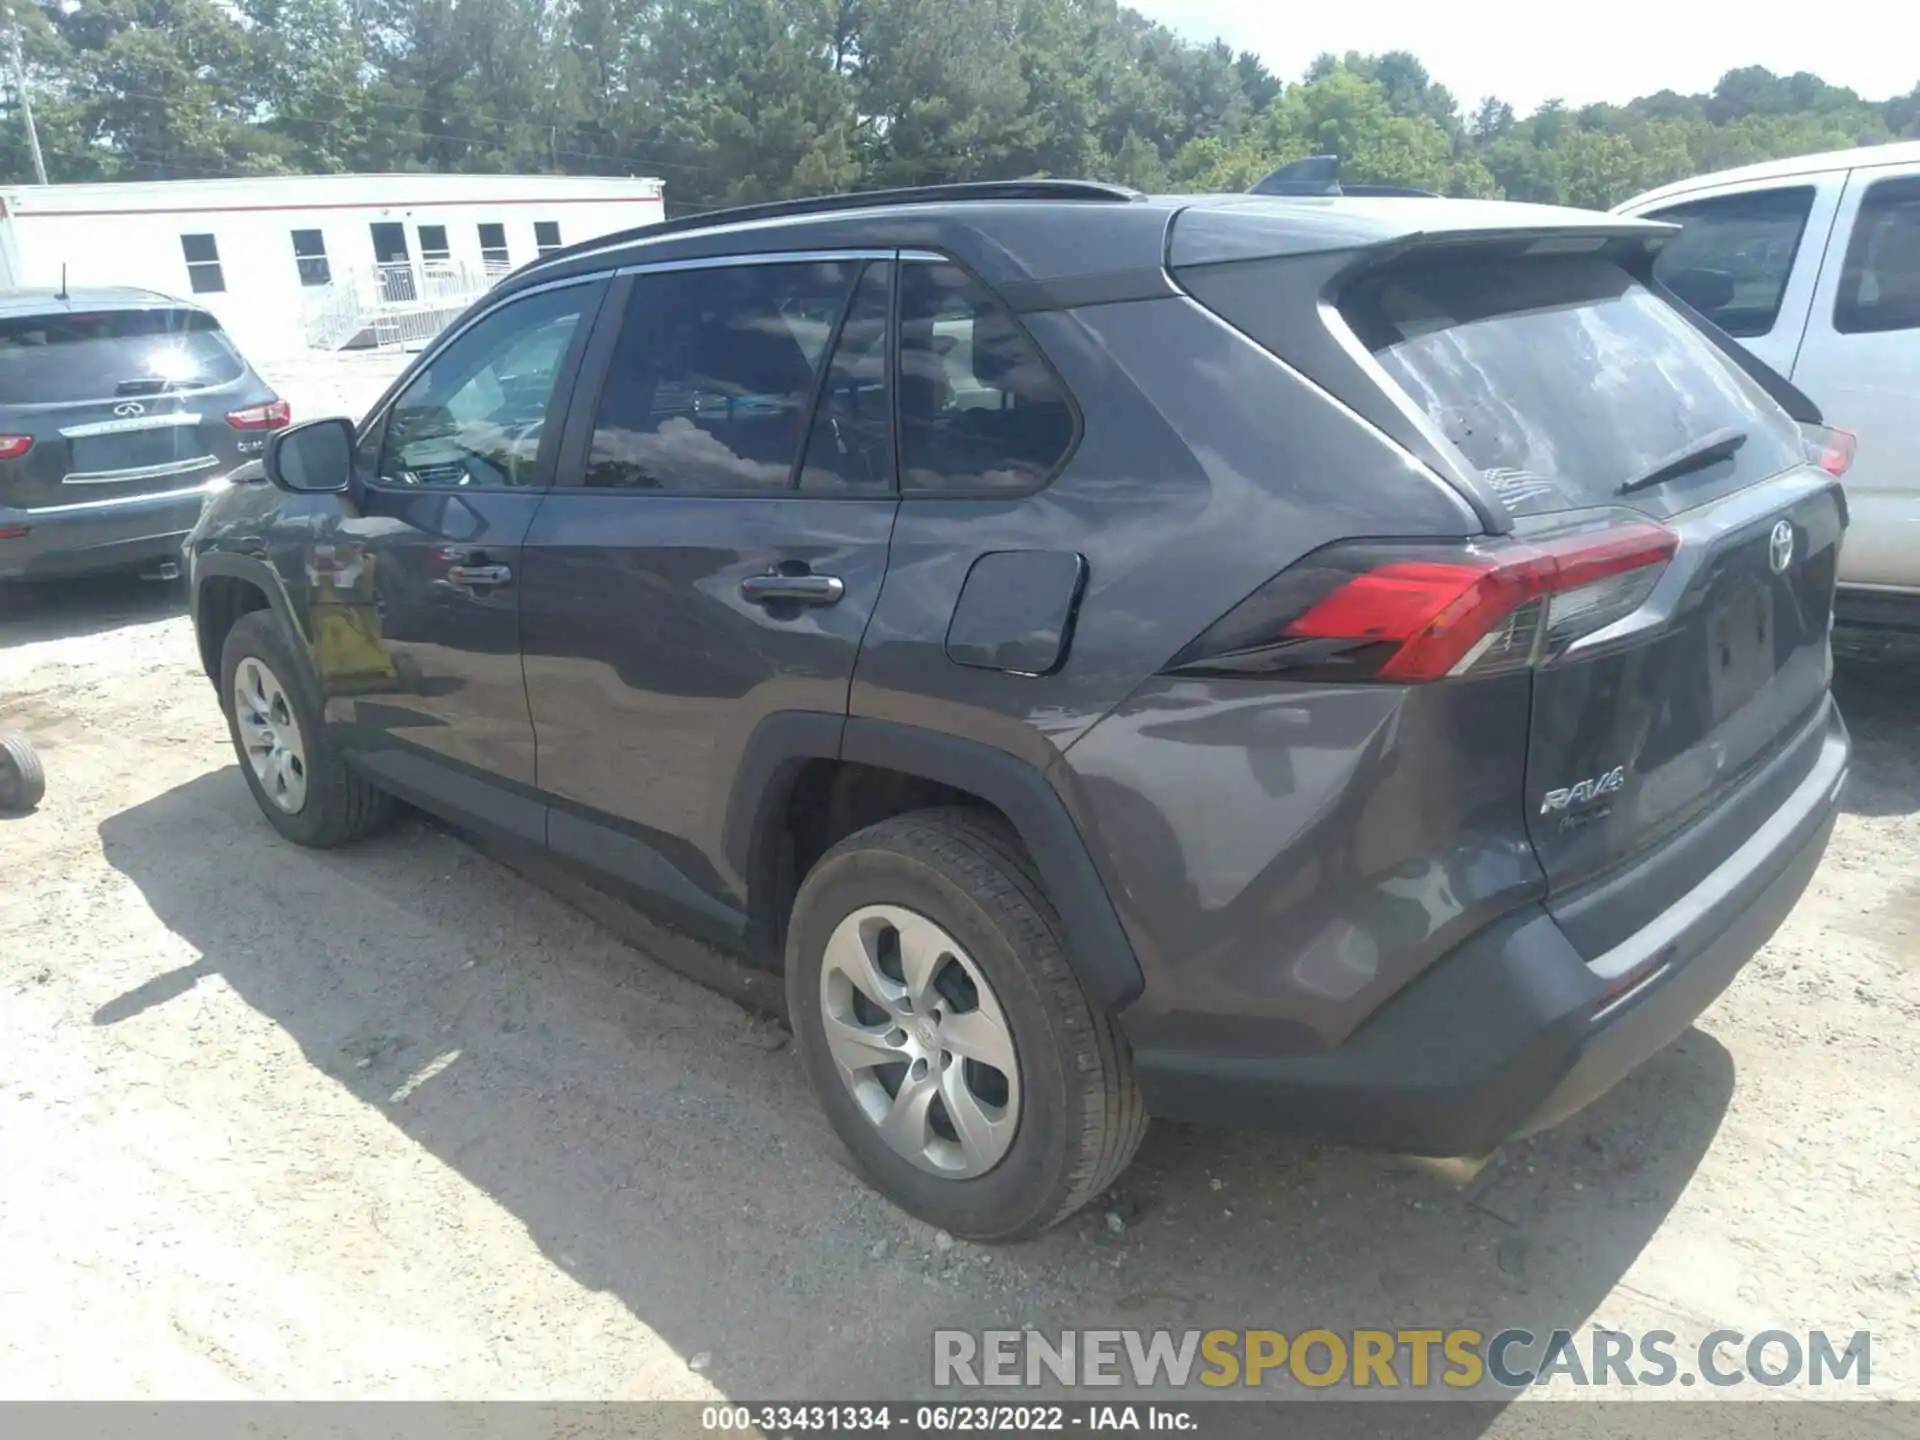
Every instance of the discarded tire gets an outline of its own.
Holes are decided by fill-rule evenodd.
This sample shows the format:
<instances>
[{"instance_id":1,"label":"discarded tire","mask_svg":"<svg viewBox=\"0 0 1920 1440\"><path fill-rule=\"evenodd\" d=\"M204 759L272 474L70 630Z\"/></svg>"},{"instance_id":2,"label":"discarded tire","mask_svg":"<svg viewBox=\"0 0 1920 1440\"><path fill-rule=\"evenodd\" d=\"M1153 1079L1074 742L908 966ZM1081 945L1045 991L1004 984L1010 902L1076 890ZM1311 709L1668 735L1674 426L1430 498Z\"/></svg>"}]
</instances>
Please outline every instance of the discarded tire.
<instances>
[{"instance_id":1,"label":"discarded tire","mask_svg":"<svg viewBox=\"0 0 1920 1440\"><path fill-rule=\"evenodd\" d=\"M0 812L22 812L32 810L44 796L45 788L44 770L37 753L25 736L11 732L0 732Z\"/></svg>"}]
</instances>

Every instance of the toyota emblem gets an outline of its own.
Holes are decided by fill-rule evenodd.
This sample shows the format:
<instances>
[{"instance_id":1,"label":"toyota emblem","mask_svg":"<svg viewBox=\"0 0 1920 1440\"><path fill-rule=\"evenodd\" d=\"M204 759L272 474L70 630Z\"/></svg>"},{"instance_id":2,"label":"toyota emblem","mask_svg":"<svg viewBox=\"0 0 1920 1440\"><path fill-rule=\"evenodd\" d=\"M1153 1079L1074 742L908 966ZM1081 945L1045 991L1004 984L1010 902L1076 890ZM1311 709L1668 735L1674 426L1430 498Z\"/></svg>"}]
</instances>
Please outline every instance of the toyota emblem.
<instances>
[{"instance_id":1,"label":"toyota emblem","mask_svg":"<svg viewBox=\"0 0 1920 1440\"><path fill-rule=\"evenodd\" d=\"M1776 574L1783 573L1792 561L1794 549L1794 530L1789 522L1781 519L1773 528L1770 536L1768 552L1770 568Z\"/></svg>"},{"instance_id":2,"label":"toyota emblem","mask_svg":"<svg viewBox=\"0 0 1920 1440\"><path fill-rule=\"evenodd\" d=\"M127 401L115 406L113 413L117 416L124 417L136 417L146 414L145 407L140 401Z\"/></svg>"}]
</instances>

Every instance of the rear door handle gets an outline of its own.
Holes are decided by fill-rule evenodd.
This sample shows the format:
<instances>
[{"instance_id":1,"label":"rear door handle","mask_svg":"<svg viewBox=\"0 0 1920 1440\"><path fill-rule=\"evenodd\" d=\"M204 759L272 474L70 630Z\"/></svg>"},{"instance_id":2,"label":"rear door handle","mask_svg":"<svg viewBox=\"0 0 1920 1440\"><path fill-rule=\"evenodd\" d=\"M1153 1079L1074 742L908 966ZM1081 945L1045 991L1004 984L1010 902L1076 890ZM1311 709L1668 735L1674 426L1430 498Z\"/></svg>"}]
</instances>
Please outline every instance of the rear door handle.
<instances>
[{"instance_id":1,"label":"rear door handle","mask_svg":"<svg viewBox=\"0 0 1920 1440\"><path fill-rule=\"evenodd\" d=\"M449 566L446 572L446 579L449 584L458 588L464 588L507 585L513 578L511 569L507 564L492 563L488 564L457 564Z\"/></svg>"},{"instance_id":2,"label":"rear door handle","mask_svg":"<svg viewBox=\"0 0 1920 1440\"><path fill-rule=\"evenodd\" d=\"M745 599L754 604L790 603L817 606L831 605L840 601L845 593L845 584L839 576L812 574L771 574L745 577L740 583L740 592Z\"/></svg>"}]
</instances>

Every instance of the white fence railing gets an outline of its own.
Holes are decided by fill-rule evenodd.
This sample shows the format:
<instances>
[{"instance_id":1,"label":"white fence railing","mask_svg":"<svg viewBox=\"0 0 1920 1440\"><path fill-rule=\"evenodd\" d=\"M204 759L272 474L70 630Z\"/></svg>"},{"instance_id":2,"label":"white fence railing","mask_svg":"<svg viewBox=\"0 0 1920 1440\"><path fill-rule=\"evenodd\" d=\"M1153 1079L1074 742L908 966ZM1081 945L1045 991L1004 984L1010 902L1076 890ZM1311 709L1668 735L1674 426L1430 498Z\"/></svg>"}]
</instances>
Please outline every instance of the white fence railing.
<instances>
[{"instance_id":1,"label":"white fence railing","mask_svg":"<svg viewBox=\"0 0 1920 1440\"><path fill-rule=\"evenodd\" d=\"M311 349L334 351L348 348L420 349L471 303L507 273L509 266L491 264L480 267L446 261L429 260L336 269L329 284L308 291L302 310L302 330Z\"/></svg>"}]
</instances>

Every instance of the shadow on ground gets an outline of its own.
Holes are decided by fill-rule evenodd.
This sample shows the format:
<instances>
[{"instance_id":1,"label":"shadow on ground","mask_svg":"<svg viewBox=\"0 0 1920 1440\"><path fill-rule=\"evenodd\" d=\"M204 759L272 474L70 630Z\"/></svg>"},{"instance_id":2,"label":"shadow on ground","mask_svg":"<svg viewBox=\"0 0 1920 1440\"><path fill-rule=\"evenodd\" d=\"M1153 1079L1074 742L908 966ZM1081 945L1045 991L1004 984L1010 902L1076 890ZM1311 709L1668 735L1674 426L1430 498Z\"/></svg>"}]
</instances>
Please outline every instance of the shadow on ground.
<instances>
[{"instance_id":1,"label":"shadow on ground","mask_svg":"<svg viewBox=\"0 0 1920 1440\"><path fill-rule=\"evenodd\" d=\"M1729 1054L1695 1030L1574 1123L1516 1149L1463 1192L1392 1159L1297 1144L1272 1136L1159 1126L1116 1196L1032 1243L990 1251L962 1244L947 1250L856 1181L815 1112L795 1057L763 1023L631 949L584 915L442 833L417 823L345 852L300 853L273 836L231 766L110 817L100 828L106 859L135 883L156 915L203 957L102 1004L94 1023L108 1026L153 1010L214 975L294 1038L312 1064L513 1214L564 1272L617 1298L683 1356L708 1353L707 1377L733 1398L922 1396L928 1391L934 1327L1265 1327L1580 1326L1614 1288L1684 1191L1719 1127L1735 1082ZM1442 1406L1421 1428L1441 1437L1479 1433L1492 1411ZM1355 1429L1382 1430L1378 1411L1355 1416Z\"/></svg>"},{"instance_id":2,"label":"shadow on ground","mask_svg":"<svg viewBox=\"0 0 1920 1440\"><path fill-rule=\"evenodd\" d=\"M1835 663L1833 689L1853 739L1852 771L1842 805L1850 813L1868 816L1906 815L1920 810L1920 746L1914 743L1920 732L1920 635L1868 630L1840 629L1835 632L1833 644Z\"/></svg>"},{"instance_id":3,"label":"shadow on ground","mask_svg":"<svg viewBox=\"0 0 1920 1440\"><path fill-rule=\"evenodd\" d=\"M83 578L30 583L0 582L0 648L96 635L128 625L163 619L186 610L186 594L180 581L147 580L129 572Z\"/></svg>"}]
</instances>

